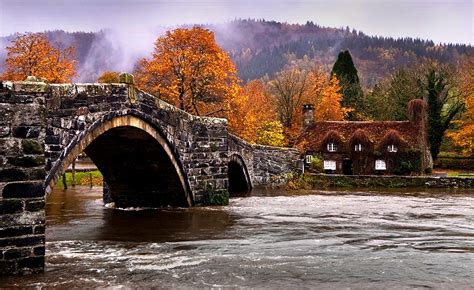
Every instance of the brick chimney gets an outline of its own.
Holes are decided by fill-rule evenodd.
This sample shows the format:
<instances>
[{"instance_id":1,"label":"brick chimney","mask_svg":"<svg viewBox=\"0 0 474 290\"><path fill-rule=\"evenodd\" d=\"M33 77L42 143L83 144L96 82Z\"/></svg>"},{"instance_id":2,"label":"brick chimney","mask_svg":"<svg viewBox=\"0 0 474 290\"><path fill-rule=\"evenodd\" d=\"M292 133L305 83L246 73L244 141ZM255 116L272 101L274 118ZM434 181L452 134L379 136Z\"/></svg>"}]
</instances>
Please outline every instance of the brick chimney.
<instances>
[{"instance_id":1,"label":"brick chimney","mask_svg":"<svg viewBox=\"0 0 474 290\"><path fill-rule=\"evenodd\" d=\"M314 114L315 108L313 104L304 104L303 107L302 112L303 110L303 117L301 130L304 131L314 123Z\"/></svg>"}]
</instances>

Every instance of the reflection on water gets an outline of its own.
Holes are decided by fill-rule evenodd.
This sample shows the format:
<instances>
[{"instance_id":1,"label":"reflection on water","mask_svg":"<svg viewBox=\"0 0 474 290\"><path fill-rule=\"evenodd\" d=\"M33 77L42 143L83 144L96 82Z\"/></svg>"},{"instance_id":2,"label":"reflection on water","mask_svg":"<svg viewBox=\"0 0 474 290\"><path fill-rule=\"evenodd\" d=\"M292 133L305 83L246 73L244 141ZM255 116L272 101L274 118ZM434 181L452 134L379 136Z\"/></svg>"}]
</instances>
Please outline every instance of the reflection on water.
<instances>
[{"instance_id":1,"label":"reflection on water","mask_svg":"<svg viewBox=\"0 0 474 290\"><path fill-rule=\"evenodd\" d=\"M222 287L229 286L258 287L389 288L412 287L471 288L474 281L474 195L469 191L453 191L448 194L444 191L426 192L357 192L352 191L338 192L305 191L288 193L283 192L253 191L252 196L232 199L229 207L151 210L117 210L104 207L101 200L101 189L82 188L65 192L57 189L47 201L47 261L45 274L40 275L0 278L0 285L5 286L107 287Z\"/></svg>"}]
</instances>

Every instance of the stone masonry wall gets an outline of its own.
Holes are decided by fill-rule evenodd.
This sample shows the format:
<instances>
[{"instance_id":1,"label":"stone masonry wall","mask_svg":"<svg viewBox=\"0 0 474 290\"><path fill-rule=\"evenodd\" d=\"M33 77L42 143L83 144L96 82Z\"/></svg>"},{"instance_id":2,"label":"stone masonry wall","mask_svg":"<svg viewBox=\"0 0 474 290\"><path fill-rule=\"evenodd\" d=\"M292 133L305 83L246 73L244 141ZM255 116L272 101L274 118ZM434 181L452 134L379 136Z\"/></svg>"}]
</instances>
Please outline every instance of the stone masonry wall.
<instances>
[{"instance_id":1,"label":"stone masonry wall","mask_svg":"<svg viewBox=\"0 0 474 290\"><path fill-rule=\"evenodd\" d=\"M256 186L272 184L285 183L288 173L292 172L296 172L300 170L300 158L298 150L290 148L285 148L269 146L257 145L251 144L236 136L229 134L229 156L236 154L242 157L246 163L249 175L252 182L252 186Z\"/></svg>"},{"instance_id":2,"label":"stone masonry wall","mask_svg":"<svg viewBox=\"0 0 474 290\"><path fill-rule=\"evenodd\" d=\"M43 141L45 136L44 123L44 106L46 93L46 85L26 82L18 85L0 83L0 223L0 274L30 273L42 271L44 263L45 223L43 182L46 174L44 167L45 162Z\"/></svg>"},{"instance_id":3,"label":"stone masonry wall","mask_svg":"<svg viewBox=\"0 0 474 290\"><path fill-rule=\"evenodd\" d=\"M51 93L46 100L48 126L46 130L46 150L47 170L52 173L48 176L46 184L58 178L72 160L73 156L64 153L72 150L90 130L106 121L119 116L133 115L148 122L161 131L173 149L176 156L180 161L188 178L190 189L194 196L195 203L199 204L206 187L211 186L217 189L225 189L226 183L226 172L223 168L225 163L220 156L226 151L227 135L227 124L225 119L207 118L193 116L146 93L124 84L67 84L65 85L51 85ZM134 96L133 102L130 96Z\"/></svg>"}]
</instances>

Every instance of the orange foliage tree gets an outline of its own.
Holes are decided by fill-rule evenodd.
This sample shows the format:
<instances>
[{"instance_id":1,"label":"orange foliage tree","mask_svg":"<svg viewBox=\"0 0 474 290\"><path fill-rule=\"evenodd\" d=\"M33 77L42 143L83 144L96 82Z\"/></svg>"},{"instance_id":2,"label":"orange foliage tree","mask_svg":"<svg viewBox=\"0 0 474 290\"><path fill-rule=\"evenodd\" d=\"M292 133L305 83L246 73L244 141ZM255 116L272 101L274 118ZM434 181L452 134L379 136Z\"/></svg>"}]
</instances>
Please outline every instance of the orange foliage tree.
<instances>
[{"instance_id":1,"label":"orange foliage tree","mask_svg":"<svg viewBox=\"0 0 474 290\"><path fill-rule=\"evenodd\" d=\"M334 77L328 80L327 75L323 73L321 68L315 66L310 70L306 70L295 67L291 67L284 70L276 75L275 79L269 82L269 91L271 92L273 101L278 118L285 128L285 134L287 138L288 144L292 145L300 133L302 118L302 105L310 103L315 105L316 112L315 117L318 120L343 120L350 109L342 108L341 103L342 97L338 80Z\"/></svg>"},{"instance_id":2,"label":"orange foliage tree","mask_svg":"<svg viewBox=\"0 0 474 290\"><path fill-rule=\"evenodd\" d=\"M339 80L334 75L330 79L322 83L322 87L318 89L319 93L317 97L315 108L315 119L319 121L338 121L343 120L347 117L347 113L353 109L343 108L341 105L341 101L343 96L339 85Z\"/></svg>"},{"instance_id":3,"label":"orange foliage tree","mask_svg":"<svg viewBox=\"0 0 474 290\"><path fill-rule=\"evenodd\" d=\"M17 81L23 80L28 76L35 76L44 79L48 82L57 83L71 82L71 79L77 75L75 68L76 62L73 58L74 56L74 48L70 47L63 49L51 45L46 36L42 33L28 33L24 34L17 34L11 45L7 47L7 56L6 60L5 71L2 78Z\"/></svg>"},{"instance_id":4,"label":"orange foliage tree","mask_svg":"<svg viewBox=\"0 0 474 290\"><path fill-rule=\"evenodd\" d=\"M273 121L275 120L275 113L268 94L265 90L265 86L264 83L258 80L253 80L245 85L238 95L233 100L231 108L231 112L228 117L229 121L229 127L232 132L242 138L252 143L256 143L257 132L263 124L263 123Z\"/></svg>"},{"instance_id":5,"label":"orange foliage tree","mask_svg":"<svg viewBox=\"0 0 474 290\"><path fill-rule=\"evenodd\" d=\"M239 89L236 69L229 57L216 43L213 32L199 27L194 27L190 29L178 29L167 32L165 36L158 38L155 43L155 48L151 59L142 59L139 63L135 73L138 86L155 95L191 113L198 115L212 115L225 116L224 112L228 112L231 100L237 95Z\"/></svg>"},{"instance_id":6,"label":"orange foliage tree","mask_svg":"<svg viewBox=\"0 0 474 290\"><path fill-rule=\"evenodd\" d=\"M111 71L105 71L98 77L97 82L102 83L118 83L119 81L119 72Z\"/></svg>"},{"instance_id":7,"label":"orange foliage tree","mask_svg":"<svg viewBox=\"0 0 474 290\"><path fill-rule=\"evenodd\" d=\"M464 58L459 74L462 92L465 97L465 111L461 119L455 122L460 125L459 130L448 133L448 136L451 137L455 144L456 144L462 148L464 153L468 155L474 155L474 54Z\"/></svg>"}]
</instances>

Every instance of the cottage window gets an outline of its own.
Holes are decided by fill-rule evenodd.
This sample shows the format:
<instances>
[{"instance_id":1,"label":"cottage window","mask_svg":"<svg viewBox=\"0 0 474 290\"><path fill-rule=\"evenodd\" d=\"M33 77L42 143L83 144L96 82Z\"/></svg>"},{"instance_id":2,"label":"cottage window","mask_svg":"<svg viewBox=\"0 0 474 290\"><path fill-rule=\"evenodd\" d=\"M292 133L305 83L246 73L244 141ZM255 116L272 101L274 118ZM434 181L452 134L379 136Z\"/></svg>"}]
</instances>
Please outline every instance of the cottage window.
<instances>
[{"instance_id":1,"label":"cottage window","mask_svg":"<svg viewBox=\"0 0 474 290\"><path fill-rule=\"evenodd\" d=\"M357 145L353 145L355 146L354 151L357 152L361 152L362 150L362 144L355 144Z\"/></svg>"},{"instance_id":2,"label":"cottage window","mask_svg":"<svg viewBox=\"0 0 474 290\"><path fill-rule=\"evenodd\" d=\"M328 142L327 147L328 152L336 152L337 148L335 143L329 143Z\"/></svg>"},{"instance_id":3,"label":"cottage window","mask_svg":"<svg viewBox=\"0 0 474 290\"><path fill-rule=\"evenodd\" d=\"M305 161L308 165L309 164L312 162L313 156L311 155L306 155L305 157Z\"/></svg>"},{"instance_id":4,"label":"cottage window","mask_svg":"<svg viewBox=\"0 0 474 290\"><path fill-rule=\"evenodd\" d=\"M397 146L396 146L392 144L393 145L388 145L387 147L387 151L390 152L394 153L398 151L398 150Z\"/></svg>"},{"instance_id":5,"label":"cottage window","mask_svg":"<svg viewBox=\"0 0 474 290\"><path fill-rule=\"evenodd\" d=\"M376 160L375 163L375 169L378 170L386 170L386 162L383 160Z\"/></svg>"},{"instance_id":6,"label":"cottage window","mask_svg":"<svg viewBox=\"0 0 474 290\"><path fill-rule=\"evenodd\" d=\"M323 167L324 165L324 170L336 170L336 161L330 160L324 160Z\"/></svg>"}]
</instances>

